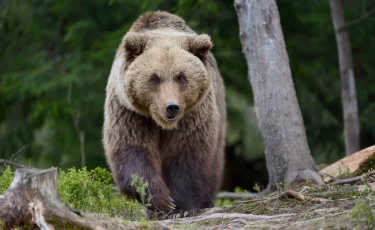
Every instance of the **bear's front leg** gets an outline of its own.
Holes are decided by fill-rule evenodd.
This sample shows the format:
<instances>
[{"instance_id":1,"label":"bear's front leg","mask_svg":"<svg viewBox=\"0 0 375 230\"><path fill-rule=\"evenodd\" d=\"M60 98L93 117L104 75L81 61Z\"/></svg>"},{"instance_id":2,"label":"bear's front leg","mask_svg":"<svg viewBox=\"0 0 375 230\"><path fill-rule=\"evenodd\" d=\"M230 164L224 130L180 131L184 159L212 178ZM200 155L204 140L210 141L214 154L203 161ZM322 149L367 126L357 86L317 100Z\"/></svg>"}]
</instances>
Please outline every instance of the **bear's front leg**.
<instances>
[{"instance_id":1,"label":"bear's front leg","mask_svg":"<svg viewBox=\"0 0 375 230\"><path fill-rule=\"evenodd\" d=\"M212 168L208 167L210 159L205 159L204 150L201 149L195 144L200 142L190 142L192 146L181 146L183 150L172 156L169 156L167 160L163 165L163 173L167 184L171 191L171 196L174 200L176 205L176 209L169 218L191 216L196 215L200 209L214 207L214 190L216 181L213 177L214 173Z\"/></svg>"},{"instance_id":2,"label":"bear's front leg","mask_svg":"<svg viewBox=\"0 0 375 230\"><path fill-rule=\"evenodd\" d=\"M161 177L161 168L157 158L153 156L150 152L141 147L132 146L117 150L119 151L111 155L112 169L114 173L114 179L121 192L126 194L131 197L136 199L141 202L142 200L135 187L131 185L132 175L136 174L144 179L144 181L148 183L145 200L151 199L151 210L165 214L169 213L175 209L175 206L170 197L170 191Z\"/></svg>"}]
</instances>

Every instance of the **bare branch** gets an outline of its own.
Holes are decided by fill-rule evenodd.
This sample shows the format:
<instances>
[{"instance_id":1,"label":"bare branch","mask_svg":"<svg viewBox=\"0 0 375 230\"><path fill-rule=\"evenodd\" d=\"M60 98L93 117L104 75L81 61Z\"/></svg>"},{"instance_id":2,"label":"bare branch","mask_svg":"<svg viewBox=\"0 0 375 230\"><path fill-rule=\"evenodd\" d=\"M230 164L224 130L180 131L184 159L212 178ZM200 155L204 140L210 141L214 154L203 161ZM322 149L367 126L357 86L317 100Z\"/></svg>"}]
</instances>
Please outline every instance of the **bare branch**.
<instances>
[{"instance_id":1,"label":"bare branch","mask_svg":"<svg viewBox=\"0 0 375 230\"><path fill-rule=\"evenodd\" d=\"M0 159L0 164L4 163L4 165L8 165L20 168L31 168L29 167L28 166L17 163L12 162L4 159Z\"/></svg>"},{"instance_id":2,"label":"bare branch","mask_svg":"<svg viewBox=\"0 0 375 230\"><path fill-rule=\"evenodd\" d=\"M234 199L232 200L243 199L260 198L262 195L255 193L239 193L225 192L221 192L215 197L218 199Z\"/></svg>"},{"instance_id":3,"label":"bare branch","mask_svg":"<svg viewBox=\"0 0 375 230\"><path fill-rule=\"evenodd\" d=\"M72 118L73 122L79 141L80 145L81 163L81 167L84 167L85 165L86 158L85 153L85 135L84 131L82 131L80 127L79 120L80 115L78 111L78 113L75 113L71 104L72 85L70 83L68 89L67 102Z\"/></svg>"},{"instance_id":4,"label":"bare branch","mask_svg":"<svg viewBox=\"0 0 375 230\"><path fill-rule=\"evenodd\" d=\"M354 177L343 179L336 179L334 183L337 185L344 184L352 183L362 180L364 177L374 175L375 173L375 169L374 171L370 171L369 173Z\"/></svg>"},{"instance_id":5,"label":"bare branch","mask_svg":"<svg viewBox=\"0 0 375 230\"><path fill-rule=\"evenodd\" d=\"M11 160L22 151L26 146L24 146L20 148L16 153L12 154L11 159L10 157L9 161L13 161Z\"/></svg>"},{"instance_id":6,"label":"bare branch","mask_svg":"<svg viewBox=\"0 0 375 230\"><path fill-rule=\"evenodd\" d=\"M339 33L343 31L348 29L350 27L360 23L369 17L375 14L375 8L372 9L364 14L360 17L357 19L347 22L348 23L344 26L339 28L337 31Z\"/></svg>"},{"instance_id":7,"label":"bare branch","mask_svg":"<svg viewBox=\"0 0 375 230\"><path fill-rule=\"evenodd\" d=\"M83 167L86 165L85 161L86 163L85 148L85 133L84 131L80 131L80 144L81 160L81 167Z\"/></svg>"}]
</instances>

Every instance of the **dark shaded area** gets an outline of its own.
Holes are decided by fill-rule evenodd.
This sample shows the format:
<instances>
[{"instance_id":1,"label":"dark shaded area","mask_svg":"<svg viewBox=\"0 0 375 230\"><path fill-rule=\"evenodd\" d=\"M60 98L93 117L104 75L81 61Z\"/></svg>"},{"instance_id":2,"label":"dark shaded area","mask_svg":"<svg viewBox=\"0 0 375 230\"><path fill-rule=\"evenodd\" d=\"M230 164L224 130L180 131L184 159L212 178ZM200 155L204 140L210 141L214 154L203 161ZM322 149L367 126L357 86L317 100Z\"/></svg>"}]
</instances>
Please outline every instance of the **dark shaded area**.
<instances>
[{"instance_id":1,"label":"dark shaded area","mask_svg":"<svg viewBox=\"0 0 375 230\"><path fill-rule=\"evenodd\" d=\"M230 146L226 148L226 161L225 172L222 186L222 190L230 191L234 191L236 187L239 187L246 190L250 192L257 192L254 188L255 185L258 185L261 190L265 189L267 187L268 179L268 175L267 171L265 158L261 157L249 159L244 159L240 156L236 156L234 148L238 146Z\"/></svg>"}]
</instances>

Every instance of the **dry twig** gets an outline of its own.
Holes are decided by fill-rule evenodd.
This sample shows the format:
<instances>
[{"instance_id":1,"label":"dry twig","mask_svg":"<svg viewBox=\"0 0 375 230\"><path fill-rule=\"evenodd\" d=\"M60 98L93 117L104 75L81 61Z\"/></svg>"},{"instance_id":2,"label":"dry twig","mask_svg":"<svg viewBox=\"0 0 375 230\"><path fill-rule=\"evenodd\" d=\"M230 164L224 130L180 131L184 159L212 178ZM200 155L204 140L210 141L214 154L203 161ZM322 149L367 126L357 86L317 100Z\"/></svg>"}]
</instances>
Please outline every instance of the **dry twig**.
<instances>
[{"instance_id":1,"label":"dry twig","mask_svg":"<svg viewBox=\"0 0 375 230\"><path fill-rule=\"evenodd\" d=\"M9 161L4 159L0 159L0 164L4 163L4 165L8 165L20 168L30 168L30 167L25 165Z\"/></svg>"},{"instance_id":2,"label":"dry twig","mask_svg":"<svg viewBox=\"0 0 375 230\"><path fill-rule=\"evenodd\" d=\"M370 10L357 19L350 21L345 25L347 26L344 26L338 29L338 32L341 32L349 28L350 27L360 23L369 17L375 14L375 8L374 8Z\"/></svg>"},{"instance_id":3,"label":"dry twig","mask_svg":"<svg viewBox=\"0 0 375 230\"><path fill-rule=\"evenodd\" d=\"M363 179L364 177L373 175L375 174L375 170L373 171L369 171L371 172L358 176L349 178L341 179L336 179L334 182L334 184L338 185L343 184L353 183L359 181Z\"/></svg>"},{"instance_id":4,"label":"dry twig","mask_svg":"<svg viewBox=\"0 0 375 230\"><path fill-rule=\"evenodd\" d=\"M286 191L279 196L282 197L294 198L301 201L309 200L313 201L326 202L327 200L327 199L315 197L309 196L307 196L293 190L288 190Z\"/></svg>"},{"instance_id":5,"label":"dry twig","mask_svg":"<svg viewBox=\"0 0 375 230\"><path fill-rule=\"evenodd\" d=\"M215 197L218 199L234 199L232 200L243 199L260 198L262 195L255 193L241 193L225 192L221 192Z\"/></svg>"}]
</instances>

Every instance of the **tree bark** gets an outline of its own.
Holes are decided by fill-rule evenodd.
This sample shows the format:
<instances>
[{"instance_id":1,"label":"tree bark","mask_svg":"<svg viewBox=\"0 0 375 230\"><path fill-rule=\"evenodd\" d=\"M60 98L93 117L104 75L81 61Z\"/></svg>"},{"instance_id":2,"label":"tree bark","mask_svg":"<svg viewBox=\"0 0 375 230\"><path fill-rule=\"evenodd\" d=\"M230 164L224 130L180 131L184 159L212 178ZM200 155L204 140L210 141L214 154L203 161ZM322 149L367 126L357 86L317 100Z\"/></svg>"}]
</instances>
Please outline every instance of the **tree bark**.
<instances>
[{"instance_id":1,"label":"tree bark","mask_svg":"<svg viewBox=\"0 0 375 230\"><path fill-rule=\"evenodd\" d=\"M289 59L287 54L280 22L278 9L275 0L235 0L234 3L239 22L241 43L243 48L243 52L246 58L248 67L248 76L253 89L255 106L260 129L264 141L269 181L267 190L274 190L279 182L283 182L287 185L302 180L311 180L318 184L324 184L321 178L317 173L317 168L311 155L306 138L303 120L296 96L289 65Z\"/></svg>"},{"instance_id":2,"label":"tree bark","mask_svg":"<svg viewBox=\"0 0 375 230\"><path fill-rule=\"evenodd\" d=\"M341 83L341 91L343 111L345 143L345 147L346 155L359 151L360 147L359 134L359 128L358 111L353 65L352 55L349 37L348 34L347 27L344 15L342 0L330 0L330 4L332 20L335 31L335 37L336 37L339 60Z\"/></svg>"}]
</instances>

